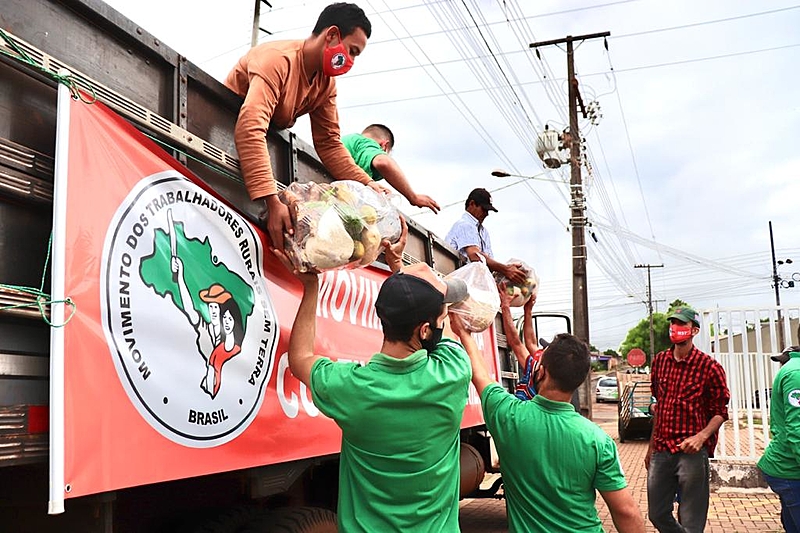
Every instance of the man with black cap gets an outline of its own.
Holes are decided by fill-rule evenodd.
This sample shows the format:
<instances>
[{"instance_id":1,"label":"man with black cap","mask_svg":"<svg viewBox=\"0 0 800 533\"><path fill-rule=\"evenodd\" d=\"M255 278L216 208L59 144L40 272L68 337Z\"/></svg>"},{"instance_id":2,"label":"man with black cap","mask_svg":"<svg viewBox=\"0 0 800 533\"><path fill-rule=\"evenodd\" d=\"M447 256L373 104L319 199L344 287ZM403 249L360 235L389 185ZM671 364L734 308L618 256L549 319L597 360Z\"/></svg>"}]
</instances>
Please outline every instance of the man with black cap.
<instances>
[{"instance_id":1,"label":"man with black cap","mask_svg":"<svg viewBox=\"0 0 800 533\"><path fill-rule=\"evenodd\" d=\"M649 519L660 532L701 532L705 528L709 503L709 457L713 457L719 428L728 418L727 406L730 398L724 370L718 362L694 346L693 339L700 331L699 315L689 306L676 307L668 317L671 348L656 355L652 364L651 377L652 394L655 398L652 435L644 463L648 473L647 486ZM676 493L681 494L678 506L679 524L673 514L673 505Z\"/></svg>"},{"instance_id":2,"label":"man with black cap","mask_svg":"<svg viewBox=\"0 0 800 533\"><path fill-rule=\"evenodd\" d=\"M479 261L483 258L491 271L504 275L515 284L524 284L528 276L520 265L514 264L507 265L494 260L489 234L483 224L490 211L498 212L492 204L491 194L485 188L477 188L471 191L465 203L465 211L462 216L451 228L445 238L449 245L456 249L464 261Z\"/></svg>"},{"instance_id":3,"label":"man with black cap","mask_svg":"<svg viewBox=\"0 0 800 533\"><path fill-rule=\"evenodd\" d=\"M459 429L468 394L471 372L469 359L461 344L451 339L442 339L448 304L463 300L468 295L464 280L443 280L426 264L420 263L407 267L385 279L374 304L383 328L384 339L380 349L367 364L336 362L314 353L318 291L318 275L294 273L303 285L304 292L290 336L288 356L291 372L311 390L314 403L321 412L335 420L342 431L338 512L339 530L347 532L417 531L458 532L459 466ZM289 260L275 252L287 265Z\"/></svg>"},{"instance_id":4,"label":"man with black cap","mask_svg":"<svg viewBox=\"0 0 800 533\"><path fill-rule=\"evenodd\" d=\"M757 464L769 486L779 497L781 504L781 521L785 530L790 533L800 532L800 445L800 369L800 346L787 347L780 355L772 355L771 360L781 363L782 367L775 376L772 388L772 399L770 407L770 427L771 439L762 457Z\"/></svg>"}]
</instances>

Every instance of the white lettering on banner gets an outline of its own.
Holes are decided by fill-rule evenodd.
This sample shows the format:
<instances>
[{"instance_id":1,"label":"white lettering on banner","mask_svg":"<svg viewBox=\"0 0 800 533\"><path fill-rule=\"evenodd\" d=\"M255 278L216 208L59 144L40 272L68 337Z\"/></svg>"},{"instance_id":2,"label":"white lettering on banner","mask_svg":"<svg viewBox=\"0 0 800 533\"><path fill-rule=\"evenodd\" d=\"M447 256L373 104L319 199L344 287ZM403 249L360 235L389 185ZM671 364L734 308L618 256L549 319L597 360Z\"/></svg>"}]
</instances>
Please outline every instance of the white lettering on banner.
<instances>
[{"instance_id":1,"label":"white lettering on banner","mask_svg":"<svg viewBox=\"0 0 800 533\"><path fill-rule=\"evenodd\" d=\"M306 385L301 382L300 385L300 395L301 401L305 411L309 416L314 417L318 416L320 412L318 408L314 404L311 395L310 391Z\"/></svg>"},{"instance_id":2,"label":"white lettering on banner","mask_svg":"<svg viewBox=\"0 0 800 533\"><path fill-rule=\"evenodd\" d=\"M279 402L286 416L290 418L296 418L300 411L299 407L301 403L305 413L312 417L316 417L321 413L313 403L310 392L305 384L296 379L292 379L291 383L299 383L299 396L293 391L286 390L286 378L291 375L288 360L288 353L284 352L279 358L276 390Z\"/></svg>"},{"instance_id":3,"label":"white lettering on banner","mask_svg":"<svg viewBox=\"0 0 800 533\"><path fill-rule=\"evenodd\" d=\"M346 315L349 320L350 324L380 330L380 322L375 312L374 305L379 289L378 283L364 276L358 275L351 271L340 270L324 272L320 285L320 295L317 306L317 316L324 318L330 317L337 322L344 322ZM359 310L361 318L359 323Z\"/></svg>"},{"instance_id":4,"label":"white lettering on banner","mask_svg":"<svg viewBox=\"0 0 800 533\"><path fill-rule=\"evenodd\" d=\"M288 353L284 352L280 356L278 364L276 389L278 400L286 416L290 418L296 418L299 412L299 404L297 396L294 392L290 392L290 396L286 397L285 380L289 369L288 358Z\"/></svg>"},{"instance_id":5,"label":"white lettering on banner","mask_svg":"<svg viewBox=\"0 0 800 533\"><path fill-rule=\"evenodd\" d=\"M485 346L484 338L484 334L482 333L473 333L471 334L476 343L477 348L482 352Z\"/></svg>"},{"instance_id":6,"label":"white lettering on banner","mask_svg":"<svg viewBox=\"0 0 800 533\"><path fill-rule=\"evenodd\" d=\"M263 248L254 227L220 201L176 171L168 170L138 179L118 206L106 230L101 266L101 313L104 333L117 374L132 404L146 421L164 437L184 446L206 449L228 443L246 430L255 418L274 367L280 328L263 275ZM214 292L225 294L233 305L228 311L233 320L235 351L225 358L217 358L223 347L221 311L212 309L203 295Z\"/></svg>"},{"instance_id":7,"label":"white lettering on banner","mask_svg":"<svg viewBox=\"0 0 800 533\"><path fill-rule=\"evenodd\" d=\"M330 299L332 317L338 322L341 322L344 316L344 308L348 301L351 293L351 277L347 273L342 271L341 273L337 274L334 289ZM344 286L344 294L340 299L340 294ZM341 305L337 305L337 301L341 301Z\"/></svg>"},{"instance_id":8,"label":"white lettering on banner","mask_svg":"<svg viewBox=\"0 0 800 533\"><path fill-rule=\"evenodd\" d=\"M303 410L306 414L312 417L320 416L320 412L313 402L311 392L305 384L294 378L290 371L288 360L288 353L284 352L280 357L278 363L276 390L279 403L288 418L296 418L300 411L300 405L302 404ZM286 382L288 376L292 376L290 384L299 383L299 394L295 391L286 388ZM333 361L337 363L355 363L361 366L367 364L362 361L340 359Z\"/></svg>"},{"instance_id":9,"label":"white lettering on banner","mask_svg":"<svg viewBox=\"0 0 800 533\"><path fill-rule=\"evenodd\" d=\"M480 398L477 393L477 391L474 386L475 385L470 384L468 391L468 395L467 404L470 405L480 405Z\"/></svg>"}]
</instances>

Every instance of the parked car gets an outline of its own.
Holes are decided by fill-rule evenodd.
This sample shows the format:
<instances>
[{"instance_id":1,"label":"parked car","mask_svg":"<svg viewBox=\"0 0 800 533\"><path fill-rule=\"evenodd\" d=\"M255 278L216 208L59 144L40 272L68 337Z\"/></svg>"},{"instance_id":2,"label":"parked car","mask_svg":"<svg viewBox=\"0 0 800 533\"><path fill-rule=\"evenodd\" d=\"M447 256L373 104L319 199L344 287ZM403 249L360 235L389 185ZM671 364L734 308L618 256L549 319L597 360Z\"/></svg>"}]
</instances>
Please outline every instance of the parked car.
<instances>
[{"instance_id":1,"label":"parked car","mask_svg":"<svg viewBox=\"0 0 800 533\"><path fill-rule=\"evenodd\" d=\"M761 409L761 397L771 399L772 393L772 387L766 389L760 390L755 390L753 393L753 402L752 404L754 409ZM769 402L766 403L769 405Z\"/></svg>"},{"instance_id":2,"label":"parked car","mask_svg":"<svg viewBox=\"0 0 800 533\"><path fill-rule=\"evenodd\" d=\"M619 397L618 385L616 377L605 377L599 379L596 388L596 402L601 403L606 401L613 402L617 402Z\"/></svg>"}]
</instances>

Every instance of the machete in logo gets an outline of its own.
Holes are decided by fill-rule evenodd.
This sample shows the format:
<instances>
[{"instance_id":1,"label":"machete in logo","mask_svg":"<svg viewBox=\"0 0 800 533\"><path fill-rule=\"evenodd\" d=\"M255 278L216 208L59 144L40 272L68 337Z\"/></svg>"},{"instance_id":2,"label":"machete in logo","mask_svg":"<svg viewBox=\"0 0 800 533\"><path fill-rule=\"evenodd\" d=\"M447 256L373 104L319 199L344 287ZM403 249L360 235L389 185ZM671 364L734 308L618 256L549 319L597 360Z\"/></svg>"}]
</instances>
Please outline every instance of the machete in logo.
<instances>
[{"instance_id":1,"label":"machete in logo","mask_svg":"<svg viewBox=\"0 0 800 533\"><path fill-rule=\"evenodd\" d=\"M142 179L119 206L106 234L101 267L101 311L105 334L120 381L138 412L163 436L185 446L202 448L218 446L238 437L254 419L262 403L266 386L273 369L279 333L276 314L263 279L263 248L251 225L223 203L175 171L167 171Z\"/></svg>"}]
</instances>

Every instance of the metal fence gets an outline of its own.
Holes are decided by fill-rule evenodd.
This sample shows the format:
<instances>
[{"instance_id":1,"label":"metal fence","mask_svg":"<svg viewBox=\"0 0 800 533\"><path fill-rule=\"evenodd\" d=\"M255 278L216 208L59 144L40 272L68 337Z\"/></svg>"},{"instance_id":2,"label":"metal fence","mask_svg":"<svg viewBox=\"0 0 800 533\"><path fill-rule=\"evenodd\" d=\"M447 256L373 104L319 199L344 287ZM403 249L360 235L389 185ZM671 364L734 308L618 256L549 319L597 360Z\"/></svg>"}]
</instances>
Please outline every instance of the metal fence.
<instances>
[{"instance_id":1,"label":"metal fence","mask_svg":"<svg viewBox=\"0 0 800 533\"><path fill-rule=\"evenodd\" d=\"M769 358L773 355L781 353L786 346L798 343L798 327L800 323L800 307L768 307L754 308L731 308L706 310L701 313L701 332L697 343L699 348L719 361L725 370L731 394L729 408L730 420L722 425L715 458L748 462L757 461L769 441L769 406L773 379L780 366Z\"/></svg>"}]
</instances>

